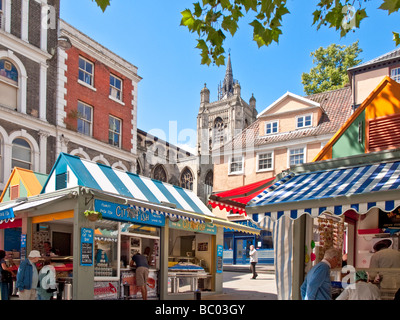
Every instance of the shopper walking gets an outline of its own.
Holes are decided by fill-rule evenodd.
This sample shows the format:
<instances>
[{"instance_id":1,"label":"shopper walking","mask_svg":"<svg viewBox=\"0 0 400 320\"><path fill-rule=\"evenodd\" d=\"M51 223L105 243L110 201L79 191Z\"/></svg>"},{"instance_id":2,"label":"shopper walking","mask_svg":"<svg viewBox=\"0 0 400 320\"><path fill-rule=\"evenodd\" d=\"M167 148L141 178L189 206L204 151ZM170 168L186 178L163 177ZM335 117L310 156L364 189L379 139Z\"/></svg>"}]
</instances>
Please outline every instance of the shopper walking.
<instances>
[{"instance_id":1,"label":"shopper walking","mask_svg":"<svg viewBox=\"0 0 400 320\"><path fill-rule=\"evenodd\" d=\"M1 274L0 278L1 284L0 282L1 288L1 300L9 300L10 289L12 282L12 274L10 270L7 266L5 259L6 253L4 250L0 250L0 266Z\"/></svg>"},{"instance_id":2,"label":"shopper walking","mask_svg":"<svg viewBox=\"0 0 400 320\"><path fill-rule=\"evenodd\" d=\"M258 275L256 271L256 265L258 262L258 254L253 244L252 246L251 244L250 249L250 253L249 251L250 259L250 268L253 274L253 277L250 279L256 279L256 278Z\"/></svg>"},{"instance_id":3,"label":"shopper walking","mask_svg":"<svg viewBox=\"0 0 400 320\"><path fill-rule=\"evenodd\" d=\"M317 264L311 269L307 275L305 280L301 286L301 295L303 300L332 300L331 288L330 270L340 266L341 262L341 251L333 248L326 250L323 260Z\"/></svg>"},{"instance_id":4,"label":"shopper walking","mask_svg":"<svg viewBox=\"0 0 400 320\"><path fill-rule=\"evenodd\" d=\"M29 255L28 258L21 262L18 270L17 277L17 287L19 291L19 296L21 300L36 300L36 294L38 282L38 272L35 264L39 261L40 256L40 252L36 250L32 250Z\"/></svg>"}]
</instances>

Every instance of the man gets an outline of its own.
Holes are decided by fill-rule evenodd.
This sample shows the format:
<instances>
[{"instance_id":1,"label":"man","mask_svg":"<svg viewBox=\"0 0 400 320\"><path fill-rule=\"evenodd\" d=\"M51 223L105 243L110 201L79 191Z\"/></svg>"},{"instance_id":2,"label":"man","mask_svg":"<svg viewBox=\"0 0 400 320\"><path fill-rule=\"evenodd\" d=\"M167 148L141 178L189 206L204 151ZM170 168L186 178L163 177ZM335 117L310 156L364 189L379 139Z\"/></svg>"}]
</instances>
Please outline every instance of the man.
<instances>
[{"instance_id":1,"label":"man","mask_svg":"<svg viewBox=\"0 0 400 320\"><path fill-rule=\"evenodd\" d=\"M149 267L148 262L146 256L139 254L141 253L136 253L132 258L130 265L132 268L135 264L136 266L136 286L140 287L142 295L143 300L147 300L147 283L149 271Z\"/></svg>"},{"instance_id":2,"label":"man","mask_svg":"<svg viewBox=\"0 0 400 320\"><path fill-rule=\"evenodd\" d=\"M332 300L331 288L330 270L340 266L341 262L341 254L340 250L333 248L330 249L326 250L323 260L313 267L309 272L306 277L306 278L301 287L301 295L303 300Z\"/></svg>"},{"instance_id":3,"label":"man","mask_svg":"<svg viewBox=\"0 0 400 320\"><path fill-rule=\"evenodd\" d=\"M376 243L374 247L375 253L372 255L369 268L371 269L378 268L400 268L400 252L391 248L390 249L391 241L386 239ZM380 272L379 275L382 276L381 283L381 287L390 288L393 283L393 275L389 272ZM370 281L374 281L378 271L373 270L369 272Z\"/></svg>"},{"instance_id":4,"label":"man","mask_svg":"<svg viewBox=\"0 0 400 320\"><path fill-rule=\"evenodd\" d=\"M17 282L16 284L19 291L19 296L21 300L36 300L36 291L38 283L38 272L36 266L36 264L41 256L39 251L35 250L32 250L29 255L28 258L21 262L17 274Z\"/></svg>"},{"instance_id":5,"label":"man","mask_svg":"<svg viewBox=\"0 0 400 320\"><path fill-rule=\"evenodd\" d=\"M377 286L369 282L368 281L368 274L364 271L357 271L355 275L355 283L348 285L345 289L335 300L380 300L380 291Z\"/></svg>"},{"instance_id":6,"label":"man","mask_svg":"<svg viewBox=\"0 0 400 320\"><path fill-rule=\"evenodd\" d=\"M250 257L250 267L253 274L253 277L250 279L257 279L255 278L259 275L256 272L256 265L258 262L258 255L256 250L255 249L254 245L251 245L250 248L250 253L249 251Z\"/></svg>"}]
</instances>

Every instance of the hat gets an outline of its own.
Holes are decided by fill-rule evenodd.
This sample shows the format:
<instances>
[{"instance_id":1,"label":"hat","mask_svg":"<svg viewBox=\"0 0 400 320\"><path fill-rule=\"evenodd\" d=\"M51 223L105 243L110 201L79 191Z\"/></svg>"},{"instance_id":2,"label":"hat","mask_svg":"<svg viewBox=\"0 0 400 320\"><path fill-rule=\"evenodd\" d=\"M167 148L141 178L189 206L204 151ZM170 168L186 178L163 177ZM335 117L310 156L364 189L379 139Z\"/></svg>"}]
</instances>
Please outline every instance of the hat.
<instances>
[{"instance_id":1,"label":"hat","mask_svg":"<svg viewBox=\"0 0 400 320\"><path fill-rule=\"evenodd\" d=\"M355 276L355 280L357 281L361 280L366 281L368 280L368 276L366 272L364 271L357 271Z\"/></svg>"},{"instance_id":2,"label":"hat","mask_svg":"<svg viewBox=\"0 0 400 320\"><path fill-rule=\"evenodd\" d=\"M27 257L32 258L39 258L41 257L40 252L36 250L32 250L29 254L29 256Z\"/></svg>"}]
</instances>

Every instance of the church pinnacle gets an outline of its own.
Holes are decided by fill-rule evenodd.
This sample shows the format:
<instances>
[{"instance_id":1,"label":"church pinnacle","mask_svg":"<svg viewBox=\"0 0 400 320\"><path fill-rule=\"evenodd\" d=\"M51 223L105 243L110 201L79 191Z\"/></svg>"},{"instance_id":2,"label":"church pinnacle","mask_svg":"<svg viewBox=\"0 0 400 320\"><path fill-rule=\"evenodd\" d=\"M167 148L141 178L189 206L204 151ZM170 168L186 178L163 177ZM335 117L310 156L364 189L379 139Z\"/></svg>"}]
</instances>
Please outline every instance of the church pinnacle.
<instances>
[{"instance_id":1,"label":"church pinnacle","mask_svg":"<svg viewBox=\"0 0 400 320\"><path fill-rule=\"evenodd\" d=\"M218 100L222 100L228 98L234 94L234 84L238 82L233 78L233 75L230 52L228 58L227 67L224 80L222 85L222 87L220 83L218 90Z\"/></svg>"}]
</instances>

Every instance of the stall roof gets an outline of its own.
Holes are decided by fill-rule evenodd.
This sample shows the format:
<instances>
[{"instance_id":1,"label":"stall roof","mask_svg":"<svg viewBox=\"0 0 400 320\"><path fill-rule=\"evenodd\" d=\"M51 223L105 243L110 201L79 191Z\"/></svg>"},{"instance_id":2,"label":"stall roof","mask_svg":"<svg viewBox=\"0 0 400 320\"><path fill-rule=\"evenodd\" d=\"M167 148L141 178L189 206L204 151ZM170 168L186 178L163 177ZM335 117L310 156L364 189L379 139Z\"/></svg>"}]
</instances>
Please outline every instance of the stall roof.
<instances>
[{"instance_id":1,"label":"stall roof","mask_svg":"<svg viewBox=\"0 0 400 320\"><path fill-rule=\"evenodd\" d=\"M270 178L254 183L240 187L231 190L218 193L211 195L209 199L209 204L214 208L219 207L221 210L224 209L233 213L238 213L246 215L246 211L245 208L248 202L272 184L275 178Z\"/></svg>"},{"instance_id":2,"label":"stall roof","mask_svg":"<svg viewBox=\"0 0 400 320\"><path fill-rule=\"evenodd\" d=\"M247 211L253 213L264 213L274 219L278 219L284 215L296 220L302 213L308 213L314 218L325 212L340 216L348 210L352 210L360 214L365 213L373 207L377 207L388 212L400 205L400 161L395 161L344 167L341 168L301 173L291 173L253 199L246 207Z\"/></svg>"}]
</instances>

